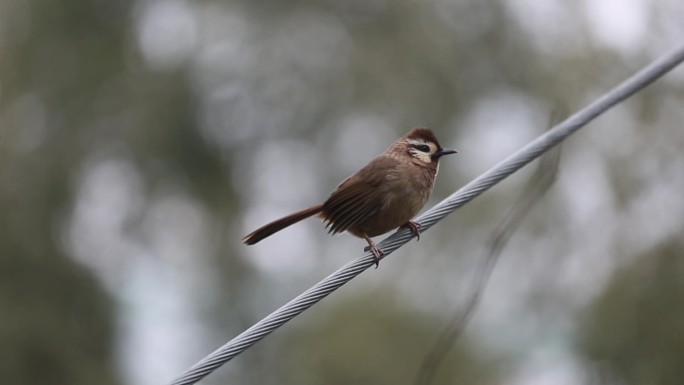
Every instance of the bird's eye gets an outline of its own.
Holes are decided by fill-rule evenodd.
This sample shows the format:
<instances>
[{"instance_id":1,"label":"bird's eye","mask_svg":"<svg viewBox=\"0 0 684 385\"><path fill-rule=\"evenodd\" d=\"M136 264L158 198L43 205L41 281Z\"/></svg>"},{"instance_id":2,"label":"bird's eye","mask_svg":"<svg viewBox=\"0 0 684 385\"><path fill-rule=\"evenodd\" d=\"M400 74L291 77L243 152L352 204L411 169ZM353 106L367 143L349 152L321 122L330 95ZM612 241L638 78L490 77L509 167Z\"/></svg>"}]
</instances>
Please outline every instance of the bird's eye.
<instances>
[{"instance_id":1,"label":"bird's eye","mask_svg":"<svg viewBox=\"0 0 684 385\"><path fill-rule=\"evenodd\" d=\"M420 145L416 145L413 147L422 152L428 153L430 152L430 148L428 145L424 144L418 144Z\"/></svg>"}]
</instances>

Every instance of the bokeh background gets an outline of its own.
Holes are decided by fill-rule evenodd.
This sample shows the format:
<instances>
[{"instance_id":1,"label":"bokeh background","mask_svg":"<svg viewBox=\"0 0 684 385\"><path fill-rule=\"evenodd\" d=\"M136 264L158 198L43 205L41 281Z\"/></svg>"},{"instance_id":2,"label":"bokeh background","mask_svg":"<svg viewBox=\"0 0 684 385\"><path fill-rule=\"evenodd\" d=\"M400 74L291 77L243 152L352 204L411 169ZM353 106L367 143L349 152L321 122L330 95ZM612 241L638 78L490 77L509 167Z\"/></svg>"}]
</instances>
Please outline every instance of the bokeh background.
<instances>
[{"instance_id":1,"label":"bokeh background","mask_svg":"<svg viewBox=\"0 0 684 385\"><path fill-rule=\"evenodd\" d=\"M308 220L249 248L240 243L242 235L279 216L322 201L335 186L415 125L433 126L443 145L459 149L461 154L444 159L432 205L547 129L552 111L575 112L656 57L682 43L684 4L679 0L595 0L573 1L485 0L220 1L216 0L0 0L0 375L6 384L165 384L208 353L343 264L361 255L363 242L351 236L328 237L318 221ZM506 249L472 322L438 371L435 384L679 384L684 376L684 161L684 69L679 69L592 123L564 144L557 183L534 209ZM204 380L205 384L412 384L425 356L453 312L465 302L486 242L531 175L528 167L483 195L402 249Z\"/></svg>"}]
</instances>

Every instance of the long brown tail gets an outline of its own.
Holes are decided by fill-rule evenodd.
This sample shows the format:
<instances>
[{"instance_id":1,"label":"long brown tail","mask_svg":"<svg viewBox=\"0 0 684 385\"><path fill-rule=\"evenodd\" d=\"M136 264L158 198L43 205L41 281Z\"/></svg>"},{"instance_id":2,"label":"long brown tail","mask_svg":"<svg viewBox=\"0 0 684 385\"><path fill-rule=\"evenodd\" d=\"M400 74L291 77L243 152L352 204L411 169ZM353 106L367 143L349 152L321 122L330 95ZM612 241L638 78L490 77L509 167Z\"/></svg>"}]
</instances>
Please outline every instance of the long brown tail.
<instances>
[{"instance_id":1,"label":"long brown tail","mask_svg":"<svg viewBox=\"0 0 684 385\"><path fill-rule=\"evenodd\" d=\"M319 213L323 210L323 205L318 205L299 211L271 222L257 229L243 238L243 242L248 245L252 245L273 234L287 227L311 216Z\"/></svg>"}]
</instances>

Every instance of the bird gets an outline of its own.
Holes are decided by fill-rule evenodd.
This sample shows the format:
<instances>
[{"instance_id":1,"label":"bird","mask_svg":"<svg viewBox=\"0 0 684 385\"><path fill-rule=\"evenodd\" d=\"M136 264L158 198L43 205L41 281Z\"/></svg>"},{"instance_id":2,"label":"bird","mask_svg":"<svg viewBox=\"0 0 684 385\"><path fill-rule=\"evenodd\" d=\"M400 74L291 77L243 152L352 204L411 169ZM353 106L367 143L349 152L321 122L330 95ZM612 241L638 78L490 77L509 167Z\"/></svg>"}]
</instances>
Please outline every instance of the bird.
<instances>
[{"instance_id":1,"label":"bird","mask_svg":"<svg viewBox=\"0 0 684 385\"><path fill-rule=\"evenodd\" d=\"M441 147L433 131L426 127L416 127L393 143L386 151L375 158L357 172L341 182L324 202L296 212L273 221L257 229L245 236L242 240L246 245L253 245L279 231L311 216L318 215L323 221L328 232L332 235L345 231L365 240L368 244L363 251L371 251L374 257L376 269L383 254L371 238L383 234L400 227L408 227L420 240L420 225L411 220L426 204L432 193L439 167L439 162L442 156L458 153L453 149L445 149Z\"/></svg>"}]
</instances>

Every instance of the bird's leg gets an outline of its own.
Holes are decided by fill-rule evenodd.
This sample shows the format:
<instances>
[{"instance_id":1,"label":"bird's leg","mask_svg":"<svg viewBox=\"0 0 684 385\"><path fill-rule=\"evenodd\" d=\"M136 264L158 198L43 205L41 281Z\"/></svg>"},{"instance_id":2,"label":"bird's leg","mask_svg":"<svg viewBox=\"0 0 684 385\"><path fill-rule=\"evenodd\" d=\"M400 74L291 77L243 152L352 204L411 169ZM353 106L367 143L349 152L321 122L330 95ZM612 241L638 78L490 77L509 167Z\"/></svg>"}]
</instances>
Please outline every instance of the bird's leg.
<instances>
[{"instance_id":1,"label":"bird's leg","mask_svg":"<svg viewBox=\"0 0 684 385\"><path fill-rule=\"evenodd\" d=\"M380 249L378 249L374 242L370 238L364 234L363 237L367 241L369 245L364 248L364 252L372 251L376 259L376 269L379 264L380 256L384 255ZM419 223L413 221L409 221L404 224L400 227L407 227L416 237L418 242L420 238L421 227Z\"/></svg>"},{"instance_id":2,"label":"bird's leg","mask_svg":"<svg viewBox=\"0 0 684 385\"><path fill-rule=\"evenodd\" d=\"M384 254L383 253L380 249L378 249L372 239L365 234L363 234L364 239L367 241L369 246L365 247L364 252L371 251L374 256L376 269L379 267L379 263L380 259Z\"/></svg>"},{"instance_id":3,"label":"bird's leg","mask_svg":"<svg viewBox=\"0 0 684 385\"><path fill-rule=\"evenodd\" d=\"M409 228L412 233L417 237L417 241L419 241L420 237L420 232L421 227L419 223L411 221L408 221L408 222L401 226L401 227L405 227Z\"/></svg>"}]
</instances>

